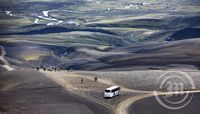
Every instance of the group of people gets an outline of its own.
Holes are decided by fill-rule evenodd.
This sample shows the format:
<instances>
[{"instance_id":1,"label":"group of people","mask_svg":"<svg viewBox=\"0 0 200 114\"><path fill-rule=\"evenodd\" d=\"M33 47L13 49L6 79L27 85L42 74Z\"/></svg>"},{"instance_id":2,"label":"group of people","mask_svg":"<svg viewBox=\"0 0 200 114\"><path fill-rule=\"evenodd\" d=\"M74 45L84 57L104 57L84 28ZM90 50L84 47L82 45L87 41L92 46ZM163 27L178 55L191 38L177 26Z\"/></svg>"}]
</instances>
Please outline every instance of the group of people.
<instances>
[{"instance_id":1,"label":"group of people","mask_svg":"<svg viewBox=\"0 0 200 114\"><path fill-rule=\"evenodd\" d=\"M39 66L41 67L36 67L36 70L41 71L39 70L48 71L54 71L67 70L68 72L72 72L72 68L68 68L64 69L61 67L49 67ZM98 78L96 77L94 77L94 82L97 82ZM83 77L82 79L81 77L81 83L85 82L84 81Z\"/></svg>"},{"instance_id":2,"label":"group of people","mask_svg":"<svg viewBox=\"0 0 200 114\"><path fill-rule=\"evenodd\" d=\"M55 71L66 70L61 67L49 67L39 66L41 67L36 67L36 70L40 71L38 70L49 71ZM68 68L66 69L68 72L72 72L72 68Z\"/></svg>"}]
</instances>

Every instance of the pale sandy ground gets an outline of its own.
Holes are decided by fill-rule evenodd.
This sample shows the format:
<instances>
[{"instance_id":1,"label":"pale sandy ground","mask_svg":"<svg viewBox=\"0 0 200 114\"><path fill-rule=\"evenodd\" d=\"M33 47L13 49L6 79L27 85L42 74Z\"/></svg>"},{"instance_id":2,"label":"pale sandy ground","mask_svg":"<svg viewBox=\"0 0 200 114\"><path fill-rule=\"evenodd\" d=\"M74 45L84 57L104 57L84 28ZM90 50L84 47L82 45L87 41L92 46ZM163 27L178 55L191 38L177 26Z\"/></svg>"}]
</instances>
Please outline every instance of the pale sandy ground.
<instances>
[{"instance_id":1,"label":"pale sandy ground","mask_svg":"<svg viewBox=\"0 0 200 114\"><path fill-rule=\"evenodd\" d=\"M85 71L77 71L76 74L85 75L91 77L91 78L96 77L112 82L124 87L125 88L127 88L131 90L138 90L143 92L146 91L153 91L159 78L164 74L170 72L178 72L183 73L190 77L191 77L195 84L197 89L200 89L200 74L199 70L184 70L186 71L179 69L181 70L149 70L131 71L109 71L105 72L97 71L98 72L92 71L89 72Z\"/></svg>"}]
</instances>

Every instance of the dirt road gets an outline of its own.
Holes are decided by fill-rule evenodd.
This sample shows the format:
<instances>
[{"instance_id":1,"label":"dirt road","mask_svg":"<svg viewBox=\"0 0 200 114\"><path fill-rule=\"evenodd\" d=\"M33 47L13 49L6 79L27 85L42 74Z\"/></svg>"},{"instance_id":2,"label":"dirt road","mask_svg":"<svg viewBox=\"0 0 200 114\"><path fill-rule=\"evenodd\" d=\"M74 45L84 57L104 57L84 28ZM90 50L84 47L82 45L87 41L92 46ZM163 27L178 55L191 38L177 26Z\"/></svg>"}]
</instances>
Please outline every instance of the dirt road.
<instances>
[{"instance_id":1,"label":"dirt road","mask_svg":"<svg viewBox=\"0 0 200 114\"><path fill-rule=\"evenodd\" d=\"M85 92L79 92L81 91L79 90L84 91L84 88L78 88L71 84L70 83L66 78L67 77L74 77L86 79L91 80L93 80L93 77L88 76L84 75L80 75L75 73L70 73L63 71L55 73L53 72L42 72L45 73L47 77L54 81L58 84L60 85L67 90L69 90L87 98L108 108L117 114L129 114L129 109L135 102L149 97L152 97L156 94L152 91L144 91L128 89L122 86L121 85L122 89L120 90L125 91L131 93L138 93L140 94L136 96L134 95L123 100L118 104L117 108L111 105L101 101L100 99L96 98L93 97L89 95L84 93ZM103 84L110 85L116 85L115 83L104 79L98 79L98 82ZM175 94L172 92L158 92L157 95L162 95L171 94ZM198 90L194 90L196 91L186 91L183 93L199 93L200 91Z\"/></svg>"},{"instance_id":2,"label":"dirt road","mask_svg":"<svg viewBox=\"0 0 200 114\"><path fill-rule=\"evenodd\" d=\"M86 79L91 80L93 80L93 78L88 76L82 75L78 75L74 73L70 73L62 71L60 72L44 72L42 71L48 78L54 81L58 84L60 85L67 90L68 90L77 94L81 95L83 97L88 98L93 101L102 105L108 108L117 114L126 114L126 109L130 108L129 107L133 102L146 97L152 96L152 93L153 92L145 91L133 90L122 87L121 90L124 91L132 93L144 93L144 95L141 95L128 98L122 101L117 108L117 109L113 106L104 102L101 101L101 100L91 96L87 94L84 94L84 92L78 92L80 91L84 91L84 88L77 88L69 82L66 78L67 77L74 77ZM103 84L112 85L117 85L113 83L113 82L101 79L98 79L98 82ZM150 92L151 94L149 94Z\"/></svg>"},{"instance_id":3,"label":"dirt road","mask_svg":"<svg viewBox=\"0 0 200 114\"><path fill-rule=\"evenodd\" d=\"M48 78L54 81L65 89L75 94L85 98L89 100L91 100L107 108L113 112L115 113L115 108L112 106L106 103L105 103L98 99L89 95L84 93L85 92L81 92L79 91L84 91L84 88L76 88L74 85L70 84L70 82L65 78L70 77L85 78L87 77L80 76L82 75L77 75L73 73L62 72L62 71L60 72L43 72ZM89 79L90 80L91 78L86 78Z\"/></svg>"}]
</instances>

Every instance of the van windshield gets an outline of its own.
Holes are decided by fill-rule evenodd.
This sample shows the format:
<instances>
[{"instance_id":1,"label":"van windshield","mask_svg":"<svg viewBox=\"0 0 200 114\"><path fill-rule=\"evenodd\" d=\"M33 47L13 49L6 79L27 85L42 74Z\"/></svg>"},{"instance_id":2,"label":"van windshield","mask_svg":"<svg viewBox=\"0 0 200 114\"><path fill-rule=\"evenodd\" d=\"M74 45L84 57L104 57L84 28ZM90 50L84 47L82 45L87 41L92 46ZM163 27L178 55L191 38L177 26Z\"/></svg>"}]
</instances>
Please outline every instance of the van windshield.
<instances>
[{"instance_id":1,"label":"van windshield","mask_svg":"<svg viewBox=\"0 0 200 114\"><path fill-rule=\"evenodd\" d=\"M110 90L105 90L105 92L110 92Z\"/></svg>"}]
</instances>

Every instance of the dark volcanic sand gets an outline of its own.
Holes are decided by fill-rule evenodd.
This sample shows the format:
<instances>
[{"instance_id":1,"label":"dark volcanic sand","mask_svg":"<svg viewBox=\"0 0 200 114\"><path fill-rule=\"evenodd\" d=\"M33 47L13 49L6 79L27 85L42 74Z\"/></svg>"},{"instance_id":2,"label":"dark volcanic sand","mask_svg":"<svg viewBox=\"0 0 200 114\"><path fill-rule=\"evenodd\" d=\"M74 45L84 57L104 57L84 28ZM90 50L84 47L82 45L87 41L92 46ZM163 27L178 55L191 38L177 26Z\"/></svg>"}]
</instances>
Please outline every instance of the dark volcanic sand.
<instances>
[{"instance_id":1,"label":"dark volcanic sand","mask_svg":"<svg viewBox=\"0 0 200 114\"><path fill-rule=\"evenodd\" d=\"M154 97L152 97L140 100L136 102L131 106L129 110L129 114L200 114L200 93L195 93L192 100L191 101L186 107L182 108L183 109L173 110L167 109L163 107L158 103Z\"/></svg>"},{"instance_id":2,"label":"dark volcanic sand","mask_svg":"<svg viewBox=\"0 0 200 114\"><path fill-rule=\"evenodd\" d=\"M27 70L28 71L14 71L6 73L1 73L0 76L0 112L6 112L10 114L16 113L25 114L102 114L102 112L105 114L109 114L114 113L108 109L107 108L87 99L81 97L77 95L73 94L68 91L65 90L61 87L40 73L35 71L31 71Z\"/></svg>"}]
</instances>

